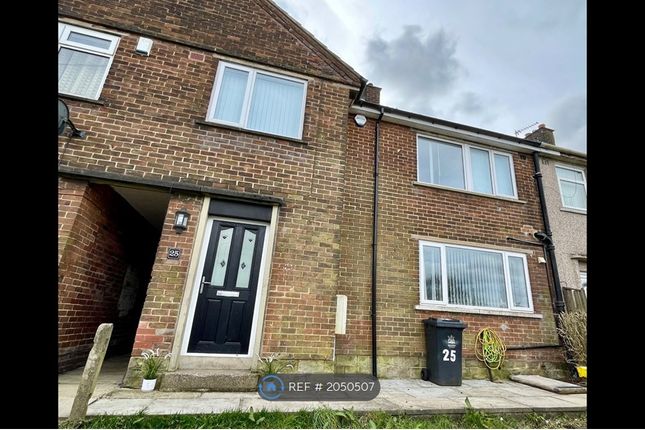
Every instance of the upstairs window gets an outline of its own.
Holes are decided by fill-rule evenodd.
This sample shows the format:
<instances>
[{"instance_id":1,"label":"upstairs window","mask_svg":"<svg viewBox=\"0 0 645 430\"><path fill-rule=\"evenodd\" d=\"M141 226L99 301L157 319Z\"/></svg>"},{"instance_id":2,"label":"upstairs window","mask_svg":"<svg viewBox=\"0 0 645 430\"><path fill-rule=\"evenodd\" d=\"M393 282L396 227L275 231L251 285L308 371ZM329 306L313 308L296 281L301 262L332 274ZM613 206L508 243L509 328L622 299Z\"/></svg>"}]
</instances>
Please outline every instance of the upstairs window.
<instances>
[{"instance_id":1,"label":"upstairs window","mask_svg":"<svg viewBox=\"0 0 645 430\"><path fill-rule=\"evenodd\" d=\"M111 64L119 41L120 37L66 24L59 23L58 28L59 37L58 50L58 93L98 100Z\"/></svg>"},{"instance_id":2,"label":"upstairs window","mask_svg":"<svg viewBox=\"0 0 645 430\"><path fill-rule=\"evenodd\" d=\"M220 62L207 116L208 120L219 123L241 127L247 129L293 138L300 139L302 134L306 93L306 81L262 71L228 63Z\"/></svg>"},{"instance_id":3,"label":"upstairs window","mask_svg":"<svg viewBox=\"0 0 645 430\"><path fill-rule=\"evenodd\" d=\"M473 146L446 142L425 137L417 136L418 181L424 183L487 194L513 198L517 198L512 158L510 154L485 149Z\"/></svg>"},{"instance_id":4,"label":"upstairs window","mask_svg":"<svg viewBox=\"0 0 645 430\"><path fill-rule=\"evenodd\" d=\"M587 210L586 195L586 183L583 170L568 167L556 166L556 171L558 179L562 203L565 208L575 209L585 211Z\"/></svg>"}]
</instances>

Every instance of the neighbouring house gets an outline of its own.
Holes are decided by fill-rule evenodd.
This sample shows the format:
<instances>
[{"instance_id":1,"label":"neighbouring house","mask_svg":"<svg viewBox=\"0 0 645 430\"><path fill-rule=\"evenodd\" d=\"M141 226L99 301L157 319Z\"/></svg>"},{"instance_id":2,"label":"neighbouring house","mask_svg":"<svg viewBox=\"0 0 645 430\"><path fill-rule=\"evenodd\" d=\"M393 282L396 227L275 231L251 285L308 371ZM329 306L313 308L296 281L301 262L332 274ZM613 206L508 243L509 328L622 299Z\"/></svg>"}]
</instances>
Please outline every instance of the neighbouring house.
<instances>
[{"instance_id":1,"label":"neighbouring house","mask_svg":"<svg viewBox=\"0 0 645 430\"><path fill-rule=\"evenodd\" d=\"M543 176L546 208L554 243L559 279L563 292L567 311L586 310L587 286L587 182L586 154L556 146L554 131L541 123L536 130L526 135L526 139L542 142L542 147L552 150L557 153L548 153L540 154L540 169Z\"/></svg>"},{"instance_id":2,"label":"neighbouring house","mask_svg":"<svg viewBox=\"0 0 645 430\"><path fill-rule=\"evenodd\" d=\"M474 358L473 342L478 329L492 326L508 344L508 370L557 375L564 363L555 328L554 305L543 246L532 235L544 229L532 158L534 153L560 155L557 148L545 149L543 144L379 105L379 88L371 85L269 0L174 1L152 0L139 2L60 0L59 5L59 98L68 105L73 126L87 134L69 133L59 136L59 371L83 365L97 326L104 321L116 324L107 354L132 354L126 383L135 386L134 361L147 347L173 353L162 389L221 389L226 379L236 378L235 388L255 389L258 355L277 354L292 361L297 372L371 372L383 377L419 377L425 354L422 320L430 316L460 318L469 324L463 335L466 376L485 377L483 365ZM346 334L336 334L337 294L348 297Z\"/></svg>"}]
</instances>

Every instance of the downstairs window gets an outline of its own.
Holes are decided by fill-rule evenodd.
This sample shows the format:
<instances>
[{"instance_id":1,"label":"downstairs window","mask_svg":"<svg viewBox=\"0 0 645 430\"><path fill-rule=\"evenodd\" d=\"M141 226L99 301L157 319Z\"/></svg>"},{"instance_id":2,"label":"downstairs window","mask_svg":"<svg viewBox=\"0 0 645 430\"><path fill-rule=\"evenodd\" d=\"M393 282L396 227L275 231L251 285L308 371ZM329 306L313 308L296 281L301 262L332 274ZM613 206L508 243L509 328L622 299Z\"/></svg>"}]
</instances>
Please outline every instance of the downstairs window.
<instances>
[{"instance_id":1,"label":"downstairs window","mask_svg":"<svg viewBox=\"0 0 645 430\"><path fill-rule=\"evenodd\" d=\"M526 255L518 253L463 246L420 241L420 295L422 304L438 304L453 307L533 311Z\"/></svg>"}]
</instances>

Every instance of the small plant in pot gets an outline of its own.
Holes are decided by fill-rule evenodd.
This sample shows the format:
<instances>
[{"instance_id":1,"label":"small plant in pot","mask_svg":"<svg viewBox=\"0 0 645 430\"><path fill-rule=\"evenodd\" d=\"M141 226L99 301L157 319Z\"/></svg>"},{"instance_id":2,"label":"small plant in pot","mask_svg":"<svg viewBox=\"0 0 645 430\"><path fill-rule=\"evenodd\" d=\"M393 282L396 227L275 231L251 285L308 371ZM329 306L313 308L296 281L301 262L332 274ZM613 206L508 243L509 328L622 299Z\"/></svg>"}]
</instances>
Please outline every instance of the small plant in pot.
<instances>
[{"instance_id":1,"label":"small plant in pot","mask_svg":"<svg viewBox=\"0 0 645 430\"><path fill-rule=\"evenodd\" d=\"M147 392L154 390L158 376L164 369L166 365L166 360L172 355L169 353L162 357L159 353L158 347L156 350L149 349L141 353L143 357L139 359L138 366L137 368L143 377L141 391Z\"/></svg>"}]
</instances>

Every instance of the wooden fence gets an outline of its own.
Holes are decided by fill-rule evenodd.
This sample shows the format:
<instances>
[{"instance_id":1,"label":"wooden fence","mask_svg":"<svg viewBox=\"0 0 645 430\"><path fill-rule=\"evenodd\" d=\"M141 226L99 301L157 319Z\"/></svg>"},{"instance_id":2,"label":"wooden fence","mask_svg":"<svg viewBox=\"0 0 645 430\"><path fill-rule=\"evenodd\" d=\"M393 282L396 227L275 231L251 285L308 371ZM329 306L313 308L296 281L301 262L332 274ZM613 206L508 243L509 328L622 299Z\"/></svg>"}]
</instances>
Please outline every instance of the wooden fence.
<instances>
[{"instance_id":1,"label":"wooden fence","mask_svg":"<svg viewBox=\"0 0 645 430\"><path fill-rule=\"evenodd\" d=\"M578 288L572 288L563 286L563 291L565 303L567 311L587 311L587 298L586 294L582 289Z\"/></svg>"}]
</instances>

